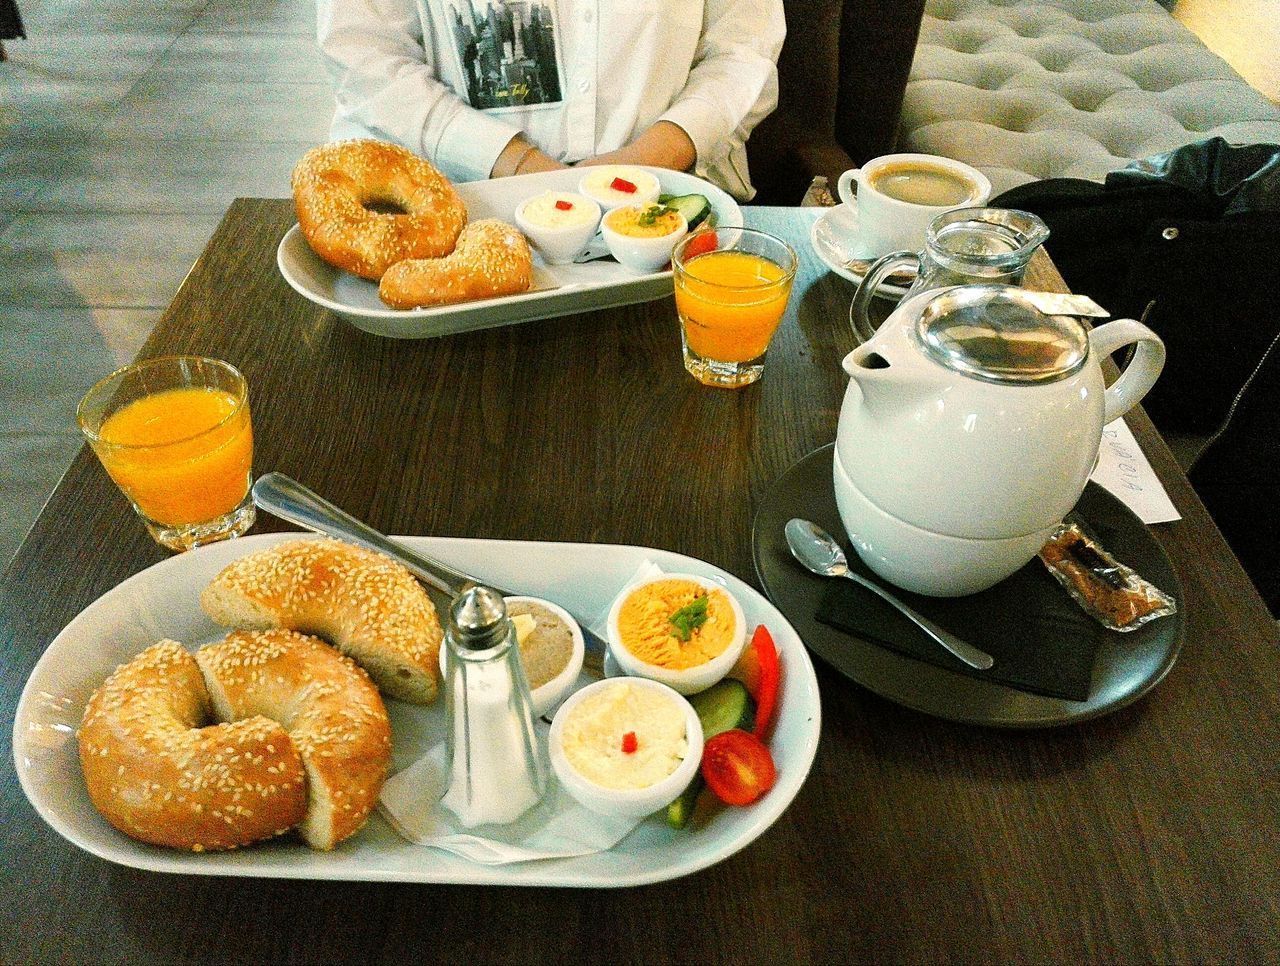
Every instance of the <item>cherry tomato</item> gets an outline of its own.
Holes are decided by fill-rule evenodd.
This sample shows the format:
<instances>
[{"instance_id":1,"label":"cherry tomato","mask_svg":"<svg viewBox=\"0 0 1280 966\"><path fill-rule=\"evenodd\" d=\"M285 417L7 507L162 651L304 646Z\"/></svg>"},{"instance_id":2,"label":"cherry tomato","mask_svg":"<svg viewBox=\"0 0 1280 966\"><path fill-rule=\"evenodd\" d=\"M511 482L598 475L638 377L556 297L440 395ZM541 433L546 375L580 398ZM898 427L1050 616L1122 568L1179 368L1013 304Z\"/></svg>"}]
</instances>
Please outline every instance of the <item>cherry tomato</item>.
<instances>
[{"instance_id":1,"label":"cherry tomato","mask_svg":"<svg viewBox=\"0 0 1280 966\"><path fill-rule=\"evenodd\" d=\"M778 652L770 633L765 625L758 625L749 647L755 655L759 673L756 692L753 696L757 704L754 733L757 737L764 738L767 734L776 705L780 686L781 670Z\"/></svg>"},{"instance_id":2,"label":"cherry tomato","mask_svg":"<svg viewBox=\"0 0 1280 966\"><path fill-rule=\"evenodd\" d=\"M718 243L716 233L711 230L702 230L694 233L693 237L686 243L684 250L684 259L689 260L693 258L716 250Z\"/></svg>"},{"instance_id":3,"label":"cherry tomato","mask_svg":"<svg viewBox=\"0 0 1280 966\"><path fill-rule=\"evenodd\" d=\"M754 802L769 790L776 781L776 768L768 749L756 735L738 729L732 729L708 739L705 744L701 764L701 774L714 794L727 804L742 806Z\"/></svg>"}]
</instances>

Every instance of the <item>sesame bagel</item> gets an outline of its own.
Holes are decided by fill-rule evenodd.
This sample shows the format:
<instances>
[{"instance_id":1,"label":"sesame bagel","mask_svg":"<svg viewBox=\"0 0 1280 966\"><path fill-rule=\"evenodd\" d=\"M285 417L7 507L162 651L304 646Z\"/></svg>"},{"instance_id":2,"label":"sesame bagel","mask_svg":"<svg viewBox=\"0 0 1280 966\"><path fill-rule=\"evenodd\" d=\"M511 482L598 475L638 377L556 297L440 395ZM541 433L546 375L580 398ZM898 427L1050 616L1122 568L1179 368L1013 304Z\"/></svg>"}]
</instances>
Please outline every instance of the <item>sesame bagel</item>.
<instances>
[{"instance_id":1,"label":"sesame bagel","mask_svg":"<svg viewBox=\"0 0 1280 966\"><path fill-rule=\"evenodd\" d=\"M391 734L387 712L373 684L361 669L320 640L291 631L275 630L259 632L237 632L196 652L195 659L203 672L215 717L235 721L263 716L278 721L291 737L306 773L307 806L297 830L312 849L328 850L360 829L372 812L390 766Z\"/></svg>"},{"instance_id":2,"label":"sesame bagel","mask_svg":"<svg viewBox=\"0 0 1280 966\"><path fill-rule=\"evenodd\" d=\"M405 567L380 554L338 540L310 538L287 541L243 557L224 568L201 594L201 606L214 621L224 626L246 629L284 628L321 636L362 666L385 695L420 704L433 702L438 690L437 658L443 634L432 602Z\"/></svg>"},{"instance_id":3,"label":"sesame bagel","mask_svg":"<svg viewBox=\"0 0 1280 966\"><path fill-rule=\"evenodd\" d=\"M336 267L377 282L391 265L404 260L442 257L452 251L467 218L465 205L449 181L427 161L399 146L374 140L351 140L322 145L308 151L295 166L291 181L297 215L302 233L316 253ZM403 213L375 211L370 206L391 206Z\"/></svg>"},{"instance_id":4,"label":"sesame bagel","mask_svg":"<svg viewBox=\"0 0 1280 966\"><path fill-rule=\"evenodd\" d=\"M455 250L447 257L406 260L391 266L383 276L379 286L379 297L391 307L405 309L461 302L520 293L528 290L532 280L532 256L527 240L517 229L499 220L485 219L468 224L459 237Z\"/></svg>"},{"instance_id":5,"label":"sesame bagel","mask_svg":"<svg viewBox=\"0 0 1280 966\"><path fill-rule=\"evenodd\" d=\"M81 763L90 798L105 818L120 831L144 842L196 851L229 849L287 832L303 819L306 809L305 775L301 758L287 731L276 721L258 715L211 726L211 708L201 671L192 655L174 641L164 639L117 669L90 698L78 736Z\"/></svg>"}]
</instances>

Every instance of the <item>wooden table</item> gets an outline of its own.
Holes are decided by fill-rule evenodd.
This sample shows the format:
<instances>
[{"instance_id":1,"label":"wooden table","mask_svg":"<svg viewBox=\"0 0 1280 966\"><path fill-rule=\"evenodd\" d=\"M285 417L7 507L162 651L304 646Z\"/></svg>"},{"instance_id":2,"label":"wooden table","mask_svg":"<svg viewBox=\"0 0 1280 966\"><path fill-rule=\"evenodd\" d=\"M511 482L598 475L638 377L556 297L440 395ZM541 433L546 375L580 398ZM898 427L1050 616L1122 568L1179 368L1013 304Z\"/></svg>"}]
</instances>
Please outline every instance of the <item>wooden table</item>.
<instances>
[{"instance_id":1,"label":"wooden table","mask_svg":"<svg viewBox=\"0 0 1280 966\"><path fill-rule=\"evenodd\" d=\"M1185 519L1157 529L1182 578L1189 632L1180 660L1164 683L1140 703L1085 725L1041 732L1006 732L954 725L891 705L819 665L824 731L813 771L791 808L757 843L717 866L683 880L632 890L576 891L175 877L116 867L77 850L45 826L24 799L10 764L2 779L3 891L0 900L0 961L34 961L600 961L1131 960L1276 959L1280 913L1280 649L1274 623L1151 426L1140 413L1131 421ZM385 532L652 545L700 557L754 582L749 545L753 506L771 482L795 460L832 439L845 380L837 363L852 344L845 319L852 286L822 269L806 242L809 218L799 210L749 209L748 222L788 236L802 255L796 295L761 384L739 393L701 388L683 372L671 300L434 340L398 342L367 336L293 294L275 271L275 246L294 218L285 200L236 201L143 352L222 356L243 368L253 389L258 471L276 469L302 480ZM0 585L5 761L17 697L41 650L80 609L130 575L162 558L91 455L79 454ZM1037 285L1058 283L1050 265L1037 263Z\"/></svg>"}]
</instances>

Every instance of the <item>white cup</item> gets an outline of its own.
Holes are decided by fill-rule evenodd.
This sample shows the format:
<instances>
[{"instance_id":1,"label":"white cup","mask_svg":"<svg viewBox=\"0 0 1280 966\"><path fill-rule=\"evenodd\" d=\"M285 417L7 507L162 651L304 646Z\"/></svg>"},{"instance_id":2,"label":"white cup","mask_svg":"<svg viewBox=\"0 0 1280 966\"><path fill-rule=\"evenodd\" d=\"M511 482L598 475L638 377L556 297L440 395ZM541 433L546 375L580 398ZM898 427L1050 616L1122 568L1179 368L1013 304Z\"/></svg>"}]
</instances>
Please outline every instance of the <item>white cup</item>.
<instances>
[{"instance_id":1,"label":"white cup","mask_svg":"<svg viewBox=\"0 0 1280 966\"><path fill-rule=\"evenodd\" d=\"M839 178L837 192L842 202L858 211L858 253L863 258L874 259L890 252L902 250L918 251L923 248L927 226L938 214L958 208L984 205L990 197L991 183L981 172L967 164L944 157L925 154L903 153L877 157L863 166L845 171ZM947 170L972 185L975 191L954 204L938 205L918 204L891 197L875 188L876 175L889 166L909 166L914 164Z\"/></svg>"}]
</instances>

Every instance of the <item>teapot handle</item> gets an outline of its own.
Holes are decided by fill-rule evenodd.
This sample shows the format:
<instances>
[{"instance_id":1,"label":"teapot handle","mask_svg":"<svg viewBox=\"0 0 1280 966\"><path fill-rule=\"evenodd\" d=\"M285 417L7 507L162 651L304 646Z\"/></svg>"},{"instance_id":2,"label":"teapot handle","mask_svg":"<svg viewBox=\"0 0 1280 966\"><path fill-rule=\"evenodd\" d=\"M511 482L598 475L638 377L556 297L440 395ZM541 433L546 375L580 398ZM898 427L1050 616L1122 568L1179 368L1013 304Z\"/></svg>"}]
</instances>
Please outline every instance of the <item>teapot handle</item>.
<instances>
[{"instance_id":1,"label":"teapot handle","mask_svg":"<svg viewBox=\"0 0 1280 966\"><path fill-rule=\"evenodd\" d=\"M1131 362L1119 378L1104 392L1104 426L1123 415L1143 398L1155 382L1163 368L1166 353L1164 344L1156 333L1140 322L1130 319L1118 319L1093 329L1090 335L1090 348L1102 356L1108 356L1120 348L1131 343L1137 343L1137 350Z\"/></svg>"},{"instance_id":2,"label":"teapot handle","mask_svg":"<svg viewBox=\"0 0 1280 966\"><path fill-rule=\"evenodd\" d=\"M910 266L919 271L921 265L919 255L913 251L903 250L886 254L873 263L858 286L850 306L849 315L850 324L858 341L863 344L875 335L876 327L872 324L868 310L872 298L883 279L899 269Z\"/></svg>"}]
</instances>

